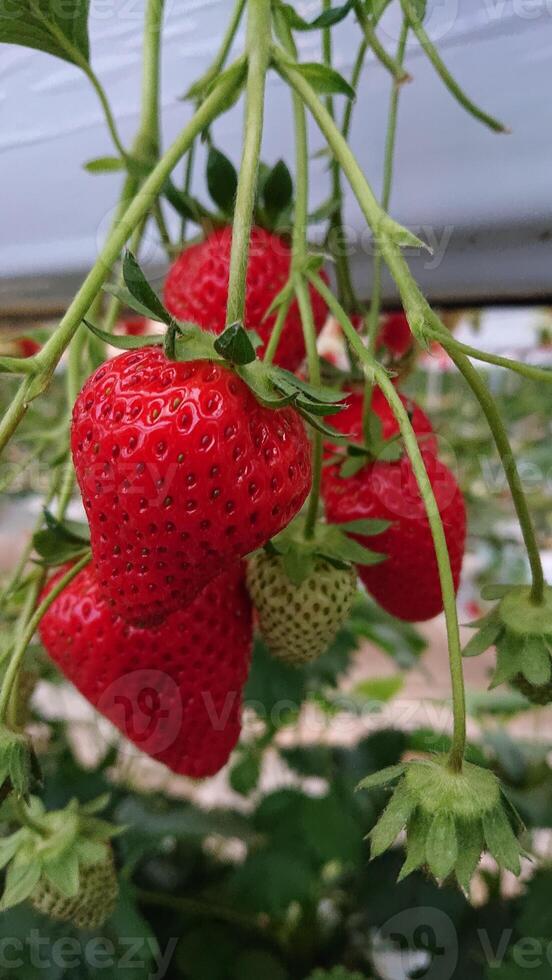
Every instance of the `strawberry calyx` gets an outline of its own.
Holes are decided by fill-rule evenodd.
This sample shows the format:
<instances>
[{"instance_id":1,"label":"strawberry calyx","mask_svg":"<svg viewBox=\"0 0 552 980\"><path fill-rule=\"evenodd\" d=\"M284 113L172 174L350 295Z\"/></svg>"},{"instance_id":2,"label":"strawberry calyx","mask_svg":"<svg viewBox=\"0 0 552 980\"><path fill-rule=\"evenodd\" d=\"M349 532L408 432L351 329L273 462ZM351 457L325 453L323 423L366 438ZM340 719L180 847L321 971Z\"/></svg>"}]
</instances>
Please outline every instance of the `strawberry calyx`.
<instances>
[{"instance_id":1,"label":"strawberry calyx","mask_svg":"<svg viewBox=\"0 0 552 980\"><path fill-rule=\"evenodd\" d=\"M87 327L103 341L121 350L133 350L148 346L163 346L165 355L171 360L182 361L207 360L224 365L235 372L245 383L263 406L276 409L291 406L312 426L339 443L344 441L343 436L323 421L324 417L338 413L347 395L326 386L315 386L298 378L291 372L272 364L267 364L257 357L256 351L262 342L255 331L246 330L240 322L231 324L218 336L193 323L177 321L167 310L148 282L132 253L126 251L123 263L124 287L110 286L105 288L128 307L165 325L165 335L121 336L107 333L88 321L84 321Z\"/></svg>"},{"instance_id":2,"label":"strawberry calyx","mask_svg":"<svg viewBox=\"0 0 552 980\"><path fill-rule=\"evenodd\" d=\"M40 785L42 781L40 766L30 740L23 732L13 730L4 725L0 725L0 804L12 793L17 797L27 799L32 788Z\"/></svg>"},{"instance_id":3,"label":"strawberry calyx","mask_svg":"<svg viewBox=\"0 0 552 980\"><path fill-rule=\"evenodd\" d=\"M372 790L396 784L389 803L370 834L372 860L391 847L399 834L406 828L407 844L407 857L399 876L400 881L419 868L426 868L440 884L454 875L461 889L467 892L483 852L488 849L500 866L518 875L521 869L520 858L524 854L517 835L524 827L516 812L505 796L497 777L490 771L466 762L459 773L449 768L447 755L436 755L430 758L417 759L370 775L359 783L357 789ZM512 827L512 819L517 821L517 834Z\"/></svg>"},{"instance_id":4,"label":"strawberry calyx","mask_svg":"<svg viewBox=\"0 0 552 980\"><path fill-rule=\"evenodd\" d=\"M532 599L530 586L497 586L489 589L484 593L485 597L499 599L498 604L485 616L471 625L478 630L463 650L463 657L477 656L494 645L497 651L497 664L490 684L491 690L506 682L512 683L535 703L544 704L552 702L552 587L546 585L542 602L537 604Z\"/></svg>"},{"instance_id":5,"label":"strawberry calyx","mask_svg":"<svg viewBox=\"0 0 552 980\"><path fill-rule=\"evenodd\" d=\"M64 809L47 812L39 799L33 795L25 807L23 826L10 836L3 838L0 844L0 862L6 869L5 887L0 902L0 910L4 911L31 897L38 887L45 884L65 899L75 898L79 892L82 876L88 868L101 865L111 860L110 840L122 830L95 815L106 806L107 798L103 796L80 807L78 800L72 800Z\"/></svg>"},{"instance_id":6,"label":"strawberry calyx","mask_svg":"<svg viewBox=\"0 0 552 980\"><path fill-rule=\"evenodd\" d=\"M43 508L45 526L36 531L33 537L33 546L39 557L34 560L36 564L54 567L62 565L70 561L74 561L83 556L90 549L90 533L88 525L83 522L72 521L67 519L61 521L47 508Z\"/></svg>"},{"instance_id":7,"label":"strawberry calyx","mask_svg":"<svg viewBox=\"0 0 552 980\"><path fill-rule=\"evenodd\" d=\"M321 559L338 569L348 569L352 564L373 565L385 560L386 556L375 552L363 546L349 534L361 534L365 536L377 535L389 528L389 522L375 519L358 520L340 524L317 523L312 537L305 537L305 519L301 514L266 545L265 549L269 554L281 556L283 569L293 585L300 586L312 572L317 560Z\"/></svg>"}]
</instances>

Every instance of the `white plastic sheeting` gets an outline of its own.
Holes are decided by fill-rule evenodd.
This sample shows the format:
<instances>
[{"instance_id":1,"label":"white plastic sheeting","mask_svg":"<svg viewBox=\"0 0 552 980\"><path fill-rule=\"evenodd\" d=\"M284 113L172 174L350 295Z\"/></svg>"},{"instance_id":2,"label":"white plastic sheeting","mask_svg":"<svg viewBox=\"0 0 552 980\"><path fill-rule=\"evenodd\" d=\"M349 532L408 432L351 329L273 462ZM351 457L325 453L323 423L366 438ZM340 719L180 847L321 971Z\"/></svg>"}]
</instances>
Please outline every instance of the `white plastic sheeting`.
<instances>
[{"instance_id":1,"label":"white plastic sheeting","mask_svg":"<svg viewBox=\"0 0 552 980\"><path fill-rule=\"evenodd\" d=\"M433 295L447 299L550 295L552 215L551 209L552 111L550 84L552 61L552 0L430 0L428 27L451 71L476 101L512 128L512 136L495 135L469 116L454 102L413 40L408 51L408 67L415 80L402 91L392 214L430 240L435 250L433 257L413 257L414 271ZM91 176L81 168L85 160L113 152L96 97L84 75L71 65L37 52L2 44L0 54L0 278L84 270L93 262L117 195L121 175ZM163 139L168 143L190 115L191 107L178 98L207 65L216 50L232 6L230 0L167 0L163 77ZM123 137L130 141L137 122L143 0L91 0L92 61L111 98ZM361 80L350 141L375 189L379 190L389 89L389 75L371 58ZM269 84L264 153L268 163L283 155L291 165L293 158L289 95L275 77ZM362 216L349 194L345 219L358 248L354 272L364 292L369 289L369 259ZM241 133L241 110L238 106L215 126L215 140L238 163ZM334 30L337 68L349 75L359 37L355 24L346 22ZM312 206L326 198L328 180L323 159L313 162ZM381 38L394 48L401 18L397 4L392 4L382 24ZM301 56L308 60L319 59L317 34L300 36ZM319 2L296 3L303 14L316 14ZM147 257L152 260L160 258L153 231ZM311 132L312 149L323 145L313 125ZM204 181L199 173L194 190L202 194Z\"/></svg>"}]
</instances>

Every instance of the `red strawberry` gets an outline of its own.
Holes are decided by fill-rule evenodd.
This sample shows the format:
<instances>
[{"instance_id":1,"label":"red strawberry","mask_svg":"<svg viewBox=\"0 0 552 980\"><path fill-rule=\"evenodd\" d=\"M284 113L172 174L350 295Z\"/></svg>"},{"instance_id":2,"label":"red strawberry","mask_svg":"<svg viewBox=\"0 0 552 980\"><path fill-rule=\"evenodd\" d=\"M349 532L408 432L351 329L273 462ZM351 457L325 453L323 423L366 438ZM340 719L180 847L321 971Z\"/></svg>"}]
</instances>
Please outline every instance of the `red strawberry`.
<instances>
[{"instance_id":1,"label":"red strawberry","mask_svg":"<svg viewBox=\"0 0 552 980\"><path fill-rule=\"evenodd\" d=\"M19 350L20 350L19 356L25 358L34 356L40 349L40 344L32 338L26 337L21 337L18 341Z\"/></svg>"},{"instance_id":2,"label":"red strawberry","mask_svg":"<svg viewBox=\"0 0 552 980\"><path fill-rule=\"evenodd\" d=\"M145 334L147 329L147 321L145 317L138 316L134 316L119 321L117 332L125 336L141 336Z\"/></svg>"},{"instance_id":3,"label":"red strawberry","mask_svg":"<svg viewBox=\"0 0 552 980\"><path fill-rule=\"evenodd\" d=\"M389 557L379 565L358 567L358 572L366 587L383 608L400 619L415 622L430 619L442 612L443 605L436 558L429 524L410 462L406 456L395 462L378 461L367 464L356 475L340 478L338 465L327 468L323 480L323 492L328 520L333 523L342 523L354 520L372 518L390 520L391 526L380 535L370 537L354 536L365 546ZM464 500L452 473L437 458L432 451L422 453L443 522L456 589L459 582L465 543L466 519Z\"/></svg>"},{"instance_id":4,"label":"red strawberry","mask_svg":"<svg viewBox=\"0 0 552 980\"><path fill-rule=\"evenodd\" d=\"M101 589L117 614L138 625L149 625L188 603L208 582L237 559L258 548L286 526L301 507L310 489L311 475L309 444L302 420L293 408L274 410L261 406L244 382L230 369L207 361L175 362L168 360L160 347L146 347L124 353L98 368L84 386L74 405L71 438L74 465L90 525L92 549Z\"/></svg>"},{"instance_id":5,"label":"red strawberry","mask_svg":"<svg viewBox=\"0 0 552 980\"><path fill-rule=\"evenodd\" d=\"M347 393L346 406L337 414L327 418L328 423L338 431L346 435L351 442L363 443L362 423L363 417L363 392L357 389ZM437 446L431 421L421 408L411 399L401 394L400 397L403 404L408 411L413 428L425 449L436 451ZM382 423L382 438L387 441L398 434L399 427L395 417L381 389L375 388L373 392L371 407Z\"/></svg>"},{"instance_id":6,"label":"red strawberry","mask_svg":"<svg viewBox=\"0 0 552 980\"><path fill-rule=\"evenodd\" d=\"M217 334L225 328L232 231L228 226L214 232L202 242L188 247L170 268L166 281L164 292L165 305L172 315L182 321L190 321ZM244 326L248 329L255 329L266 345L276 319L276 312L263 319L272 301L287 282L290 273L291 249L282 238L259 227L252 227L248 268ZM293 300L288 312L274 362L293 372L304 359L305 351L301 319L297 301ZM310 296L316 330L321 331L327 315L326 304L315 290L310 286ZM321 276L328 282L326 275L322 271Z\"/></svg>"},{"instance_id":7,"label":"red strawberry","mask_svg":"<svg viewBox=\"0 0 552 980\"><path fill-rule=\"evenodd\" d=\"M402 311L395 311L384 314L382 327L377 339L378 347L386 347L391 354L396 358L401 358L411 349L413 342L413 338L406 314Z\"/></svg>"},{"instance_id":8,"label":"red strawberry","mask_svg":"<svg viewBox=\"0 0 552 980\"><path fill-rule=\"evenodd\" d=\"M252 641L251 605L244 583L244 567L238 563L209 584L187 608L176 613L155 629L141 629L129 625L114 615L101 593L92 565L83 569L52 604L40 623L40 637L51 658L77 689L137 747L178 773L197 778L215 774L226 762L239 737L242 689L248 672ZM65 567L50 581L45 592L67 571Z\"/></svg>"}]
</instances>

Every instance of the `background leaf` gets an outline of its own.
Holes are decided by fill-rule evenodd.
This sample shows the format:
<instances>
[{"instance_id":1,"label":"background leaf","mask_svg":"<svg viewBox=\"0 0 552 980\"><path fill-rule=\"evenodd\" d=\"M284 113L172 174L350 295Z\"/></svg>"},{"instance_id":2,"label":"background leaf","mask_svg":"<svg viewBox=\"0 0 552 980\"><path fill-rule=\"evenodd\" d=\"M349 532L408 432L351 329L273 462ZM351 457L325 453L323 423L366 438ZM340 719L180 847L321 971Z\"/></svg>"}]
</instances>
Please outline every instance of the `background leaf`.
<instances>
[{"instance_id":1,"label":"background leaf","mask_svg":"<svg viewBox=\"0 0 552 980\"><path fill-rule=\"evenodd\" d=\"M89 61L88 17L90 0L18 0L14 3L3 3L0 8L0 42L16 44L42 51L78 65L80 56Z\"/></svg>"}]
</instances>

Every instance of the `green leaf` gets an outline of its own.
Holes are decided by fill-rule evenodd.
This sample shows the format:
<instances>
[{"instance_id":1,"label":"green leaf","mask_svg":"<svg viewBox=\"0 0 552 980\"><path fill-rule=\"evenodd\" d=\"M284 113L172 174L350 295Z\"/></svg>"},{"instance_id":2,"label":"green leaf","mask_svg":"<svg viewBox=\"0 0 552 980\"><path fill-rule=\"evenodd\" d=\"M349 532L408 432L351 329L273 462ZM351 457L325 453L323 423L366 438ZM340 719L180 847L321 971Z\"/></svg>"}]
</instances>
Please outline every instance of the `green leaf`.
<instances>
[{"instance_id":1,"label":"green leaf","mask_svg":"<svg viewBox=\"0 0 552 980\"><path fill-rule=\"evenodd\" d=\"M6 838L0 839L0 870L2 870L12 859L16 853L20 844L26 835L25 829L21 829Z\"/></svg>"},{"instance_id":2,"label":"green leaf","mask_svg":"<svg viewBox=\"0 0 552 980\"><path fill-rule=\"evenodd\" d=\"M248 796L257 786L260 777L262 757L260 753L256 751L245 749L240 759L235 763L230 772L229 781L231 786L234 791L243 796Z\"/></svg>"},{"instance_id":3,"label":"green leaf","mask_svg":"<svg viewBox=\"0 0 552 980\"><path fill-rule=\"evenodd\" d=\"M343 95L350 99L355 99L356 95L355 91L341 74L334 69L316 62L304 62L293 66L306 80L317 93L328 95L333 95L338 94Z\"/></svg>"},{"instance_id":4,"label":"green leaf","mask_svg":"<svg viewBox=\"0 0 552 980\"><path fill-rule=\"evenodd\" d=\"M279 8L284 15L289 27L295 30L307 31L323 29L331 27L343 20L351 10L354 4L354 0L347 0L346 4L332 8L326 9L311 22L307 21L299 15L295 9L290 4L284 3L279 4Z\"/></svg>"},{"instance_id":5,"label":"green leaf","mask_svg":"<svg viewBox=\"0 0 552 980\"><path fill-rule=\"evenodd\" d=\"M352 696L356 699L360 699L369 704L379 705L388 703L400 693L404 686L404 677L401 673L385 677L378 677L362 681L353 687L351 691Z\"/></svg>"},{"instance_id":6,"label":"green leaf","mask_svg":"<svg viewBox=\"0 0 552 980\"><path fill-rule=\"evenodd\" d=\"M503 807L500 805L495 807L483 816L483 828L487 847L500 866L506 868L518 877L521 871L520 852L520 846L511 826Z\"/></svg>"},{"instance_id":7,"label":"green leaf","mask_svg":"<svg viewBox=\"0 0 552 980\"><path fill-rule=\"evenodd\" d=\"M486 624L471 638L462 651L462 656L466 658L479 656L492 646L502 630L502 626L498 618L497 618Z\"/></svg>"},{"instance_id":8,"label":"green leaf","mask_svg":"<svg viewBox=\"0 0 552 980\"><path fill-rule=\"evenodd\" d=\"M237 188L237 172L230 160L221 152L212 146L208 154L206 174L207 186L211 197L214 202L225 214L229 215L233 213L234 204Z\"/></svg>"},{"instance_id":9,"label":"green leaf","mask_svg":"<svg viewBox=\"0 0 552 980\"><path fill-rule=\"evenodd\" d=\"M80 62L89 60L88 18L89 8L89 0L19 0L15 3L3 3L0 9L0 42L16 44L42 51L82 67Z\"/></svg>"},{"instance_id":10,"label":"green leaf","mask_svg":"<svg viewBox=\"0 0 552 980\"><path fill-rule=\"evenodd\" d=\"M391 847L399 834L407 824L414 808L415 802L409 793L405 783L401 782L395 791L388 805L377 823L370 833L371 845L371 856L373 860Z\"/></svg>"},{"instance_id":11,"label":"green leaf","mask_svg":"<svg viewBox=\"0 0 552 980\"><path fill-rule=\"evenodd\" d=\"M268 174L264 183L263 190L263 200L264 206L268 214L273 220L290 205L293 193L293 182L288 168L283 160L279 160Z\"/></svg>"},{"instance_id":12,"label":"green leaf","mask_svg":"<svg viewBox=\"0 0 552 980\"><path fill-rule=\"evenodd\" d=\"M149 311L148 315L170 326L174 321L146 279L133 254L126 250L123 261L123 276L126 286L131 294L145 309Z\"/></svg>"},{"instance_id":13,"label":"green leaf","mask_svg":"<svg viewBox=\"0 0 552 980\"><path fill-rule=\"evenodd\" d=\"M73 898L78 892L80 880L78 856L74 848L70 848L44 863L44 874L54 888L67 898Z\"/></svg>"},{"instance_id":14,"label":"green leaf","mask_svg":"<svg viewBox=\"0 0 552 980\"><path fill-rule=\"evenodd\" d=\"M24 864L11 863L6 874L5 888L0 901L0 911L4 911L28 898L40 880L41 874L41 863L37 860Z\"/></svg>"},{"instance_id":15,"label":"green leaf","mask_svg":"<svg viewBox=\"0 0 552 980\"><path fill-rule=\"evenodd\" d=\"M227 327L222 334L219 335L214 342L214 350L226 360L237 365L244 365L249 364L256 360L256 356L255 349L247 332L241 323L237 322Z\"/></svg>"},{"instance_id":16,"label":"green leaf","mask_svg":"<svg viewBox=\"0 0 552 980\"><path fill-rule=\"evenodd\" d=\"M451 813L439 812L435 816L430 826L426 843L426 855L428 866L437 879L441 880L447 878L454 868L458 855L458 846L456 834L454 817Z\"/></svg>"},{"instance_id":17,"label":"green leaf","mask_svg":"<svg viewBox=\"0 0 552 980\"><path fill-rule=\"evenodd\" d=\"M117 172L122 171L126 169L125 161L119 157L109 156L105 156L92 159L86 162L83 166L86 171L93 174L99 174Z\"/></svg>"},{"instance_id":18,"label":"green leaf","mask_svg":"<svg viewBox=\"0 0 552 980\"><path fill-rule=\"evenodd\" d=\"M405 764L398 764L374 773L366 777L359 782L356 788L357 790L370 790L380 788L398 780L404 773L406 766Z\"/></svg>"}]
</instances>

